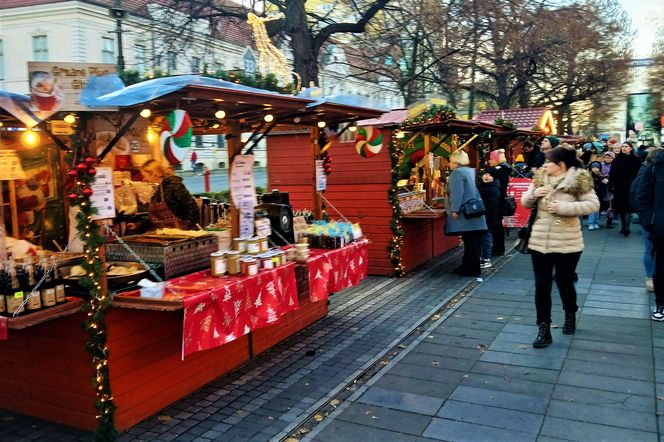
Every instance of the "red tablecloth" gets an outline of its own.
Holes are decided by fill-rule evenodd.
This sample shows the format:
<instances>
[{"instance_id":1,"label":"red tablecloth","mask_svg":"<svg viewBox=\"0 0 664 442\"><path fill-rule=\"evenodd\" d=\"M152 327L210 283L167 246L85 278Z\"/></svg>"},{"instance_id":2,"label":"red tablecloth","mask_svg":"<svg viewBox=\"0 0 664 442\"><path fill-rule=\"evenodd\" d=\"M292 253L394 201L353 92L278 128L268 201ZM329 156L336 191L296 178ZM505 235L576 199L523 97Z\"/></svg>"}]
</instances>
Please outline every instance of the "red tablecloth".
<instances>
[{"instance_id":1,"label":"red tablecloth","mask_svg":"<svg viewBox=\"0 0 664 442\"><path fill-rule=\"evenodd\" d=\"M8 339L8 335L7 318L5 317L1 317L0 315L0 340L6 340Z\"/></svg>"},{"instance_id":2,"label":"red tablecloth","mask_svg":"<svg viewBox=\"0 0 664 442\"><path fill-rule=\"evenodd\" d=\"M329 293L334 293L359 284L361 280L367 278L368 260L368 240L361 240L347 245L341 248L329 250L325 249L311 249L307 264L309 268L309 277L310 299L313 302L327 299Z\"/></svg>"},{"instance_id":3,"label":"red tablecloth","mask_svg":"<svg viewBox=\"0 0 664 442\"><path fill-rule=\"evenodd\" d=\"M267 271L261 271L256 276L238 277L212 277L209 271L199 272L168 281L168 288L184 294L184 316L182 357L197 351L209 349L232 341L256 329L278 322L281 316L298 307L298 302L294 267L293 263Z\"/></svg>"}]
</instances>

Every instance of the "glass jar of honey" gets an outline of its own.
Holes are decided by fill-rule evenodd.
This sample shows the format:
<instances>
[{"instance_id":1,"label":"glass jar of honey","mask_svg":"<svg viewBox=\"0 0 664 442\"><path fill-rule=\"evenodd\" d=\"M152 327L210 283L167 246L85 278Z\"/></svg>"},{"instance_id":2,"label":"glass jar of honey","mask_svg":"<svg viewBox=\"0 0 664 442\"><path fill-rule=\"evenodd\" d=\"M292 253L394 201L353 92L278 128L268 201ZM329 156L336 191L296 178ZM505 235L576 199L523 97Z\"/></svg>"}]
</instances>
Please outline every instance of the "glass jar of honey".
<instances>
[{"instance_id":1,"label":"glass jar of honey","mask_svg":"<svg viewBox=\"0 0 664 442\"><path fill-rule=\"evenodd\" d=\"M241 273L240 259L241 259L241 252L237 251L230 251L226 253L227 266L227 270L228 274L232 275L236 275Z\"/></svg>"}]
</instances>

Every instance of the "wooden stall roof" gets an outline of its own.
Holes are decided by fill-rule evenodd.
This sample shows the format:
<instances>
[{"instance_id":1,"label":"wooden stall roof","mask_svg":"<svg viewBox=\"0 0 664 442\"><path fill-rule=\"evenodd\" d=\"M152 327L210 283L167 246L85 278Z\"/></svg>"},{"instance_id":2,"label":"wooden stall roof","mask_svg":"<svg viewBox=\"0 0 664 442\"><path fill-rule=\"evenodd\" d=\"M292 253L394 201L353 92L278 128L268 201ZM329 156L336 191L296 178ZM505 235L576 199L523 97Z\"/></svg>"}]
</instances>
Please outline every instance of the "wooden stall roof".
<instances>
[{"instance_id":1,"label":"wooden stall roof","mask_svg":"<svg viewBox=\"0 0 664 442\"><path fill-rule=\"evenodd\" d=\"M448 120L436 123L426 123L414 125L402 128L404 131L411 132L434 133L447 133L458 134L481 133L486 131L499 132L504 131L504 127L488 123L472 120L466 120L450 119Z\"/></svg>"},{"instance_id":2,"label":"wooden stall roof","mask_svg":"<svg viewBox=\"0 0 664 442\"><path fill-rule=\"evenodd\" d=\"M314 126L321 120L330 125L380 116L385 110L365 107L362 97L352 97L292 96L194 75L186 75L179 77L171 77L146 81L100 97L87 99L86 104L118 106L123 109L137 110L148 107L155 116L164 115L170 111L179 108L187 111L195 127L206 127L206 122L218 129L226 120L236 122L245 130L267 124L274 126L307 127ZM226 114L224 119L215 118L215 113L222 109ZM264 117L269 113L275 118L270 122L265 122Z\"/></svg>"},{"instance_id":3,"label":"wooden stall roof","mask_svg":"<svg viewBox=\"0 0 664 442\"><path fill-rule=\"evenodd\" d=\"M556 129L551 110L545 107L538 107L534 108L517 108L511 109L489 110L481 112L474 117L475 120L489 123L493 123L497 119L501 119L511 122L520 130L526 132L533 132L537 134L541 131L548 133L556 133ZM539 130L533 131L534 127Z\"/></svg>"},{"instance_id":4,"label":"wooden stall roof","mask_svg":"<svg viewBox=\"0 0 664 442\"><path fill-rule=\"evenodd\" d=\"M398 126L404 121L408 118L408 110L404 108L394 109L380 116L380 117L367 120L358 121L358 125L363 126L389 127Z\"/></svg>"}]
</instances>

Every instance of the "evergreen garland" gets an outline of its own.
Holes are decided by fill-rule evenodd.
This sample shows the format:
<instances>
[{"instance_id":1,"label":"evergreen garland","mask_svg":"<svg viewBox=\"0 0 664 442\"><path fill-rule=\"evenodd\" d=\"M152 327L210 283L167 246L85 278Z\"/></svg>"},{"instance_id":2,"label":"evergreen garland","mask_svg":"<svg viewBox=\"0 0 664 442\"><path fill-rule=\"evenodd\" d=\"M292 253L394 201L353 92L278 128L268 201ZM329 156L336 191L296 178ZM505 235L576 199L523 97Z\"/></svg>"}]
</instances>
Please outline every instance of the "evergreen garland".
<instances>
[{"instance_id":1,"label":"evergreen garland","mask_svg":"<svg viewBox=\"0 0 664 442\"><path fill-rule=\"evenodd\" d=\"M90 186L94 182L96 172L94 168L95 160L88 148L88 140L83 138L78 127L71 140L71 149L65 157L69 167L67 189L67 196L72 206L78 206L79 210L76 216L76 227L84 247L85 258L81 265L87 273L78 282L89 290L89 296L83 307L86 317L82 325L88 336L86 350L91 355L95 373L92 379L92 385L96 394L96 406L98 410L98 424L94 437L96 441L112 441L118 436L113 421L115 407L110 386L108 361L107 332L105 321L105 315L113 299L102 287L103 261L100 256L100 248L104 243L104 238L99 232L99 225L91 218L96 211L92 206L90 199L93 192Z\"/></svg>"},{"instance_id":2,"label":"evergreen garland","mask_svg":"<svg viewBox=\"0 0 664 442\"><path fill-rule=\"evenodd\" d=\"M404 231L401 224L401 212L398 195L398 190L397 183L399 179L398 153L393 139L389 145L389 149L391 161L391 170L392 184L388 192L388 200L392 208L392 216L390 224L391 230L393 235L387 248L388 256L393 267L393 275L397 277L401 277L406 273L401 260L401 248L403 244Z\"/></svg>"},{"instance_id":3,"label":"evergreen garland","mask_svg":"<svg viewBox=\"0 0 664 442\"><path fill-rule=\"evenodd\" d=\"M455 118L455 114L454 110L447 106L432 105L425 111L417 115L407 119L402 122L401 127L405 127L414 125L425 124L440 123Z\"/></svg>"},{"instance_id":4,"label":"evergreen garland","mask_svg":"<svg viewBox=\"0 0 664 442\"><path fill-rule=\"evenodd\" d=\"M516 131L517 129L516 125L511 121L500 118L497 118L494 122L495 125L503 127L511 131Z\"/></svg>"},{"instance_id":5,"label":"evergreen garland","mask_svg":"<svg viewBox=\"0 0 664 442\"><path fill-rule=\"evenodd\" d=\"M287 94L293 94L299 92L295 90L295 85L291 83L284 86L279 86L277 76L271 73L264 75L259 72L252 74L246 74L240 71L235 72L231 72L219 69L214 71L208 70L206 65L203 71L200 75L207 77L229 81L234 83L266 90ZM119 72L119 75L126 87L127 86L156 78L175 76L167 73L157 67L149 73L142 74L135 70L126 70Z\"/></svg>"}]
</instances>

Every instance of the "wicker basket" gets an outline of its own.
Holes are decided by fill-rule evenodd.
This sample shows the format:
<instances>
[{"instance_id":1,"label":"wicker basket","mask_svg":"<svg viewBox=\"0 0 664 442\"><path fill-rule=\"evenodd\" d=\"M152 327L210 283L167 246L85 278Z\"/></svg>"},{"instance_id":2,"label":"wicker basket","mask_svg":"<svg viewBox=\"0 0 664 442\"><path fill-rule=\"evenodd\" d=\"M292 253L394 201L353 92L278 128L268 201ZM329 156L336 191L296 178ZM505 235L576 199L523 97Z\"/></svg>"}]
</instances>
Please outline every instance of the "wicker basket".
<instances>
[{"instance_id":1,"label":"wicker basket","mask_svg":"<svg viewBox=\"0 0 664 442\"><path fill-rule=\"evenodd\" d=\"M205 269L210 267L210 254L218 250L218 239L213 235L195 238L182 238L164 239L161 244L153 244L141 242L142 234L123 238L124 242L147 263L163 265L164 279L169 279L196 271ZM106 244L106 260L111 261L137 261L134 257L128 252L122 244L115 242Z\"/></svg>"}]
</instances>

